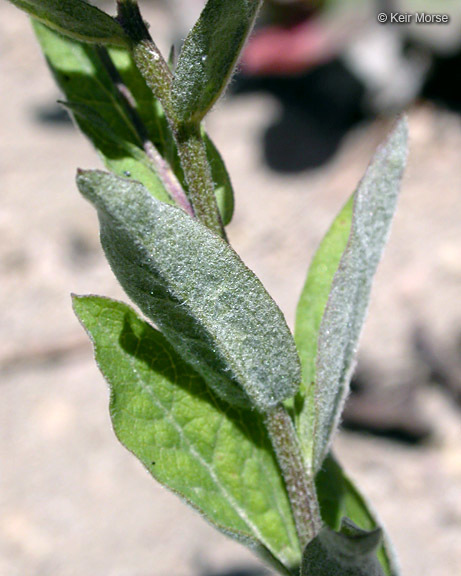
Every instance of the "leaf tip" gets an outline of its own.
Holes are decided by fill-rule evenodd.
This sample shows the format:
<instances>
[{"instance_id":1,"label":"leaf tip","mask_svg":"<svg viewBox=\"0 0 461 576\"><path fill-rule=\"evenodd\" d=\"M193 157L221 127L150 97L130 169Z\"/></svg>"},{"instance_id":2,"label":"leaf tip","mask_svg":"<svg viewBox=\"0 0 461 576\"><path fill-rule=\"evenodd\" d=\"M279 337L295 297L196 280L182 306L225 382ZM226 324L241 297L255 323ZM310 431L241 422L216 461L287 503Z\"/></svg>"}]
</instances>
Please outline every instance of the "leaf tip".
<instances>
[{"instance_id":1,"label":"leaf tip","mask_svg":"<svg viewBox=\"0 0 461 576\"><path fill-rule=\"evenodd\" d=\"M80 295L73 293L70 294L71 298L72 308L77 317L81 320L80 315L82 304L89 298L88 296Z\"/></svg>"},{"instance_id":2,"label":"leaf tip","mask_svg":"<svg viewBox=\"0 0 461 576\"><path fill-rule=\"evenodd\" d=\"M393 161L402 165L402 169L404 168L407 160L408 152L408 145L409 131L408 118L406 114L402 114L397 120L394 127L385 143L384 148L390 150L390 154Z\"/></svg>"},{"instance_id":3,"label":"leaf tip","mask_svg":"<svg viewBox=\"0 0 461 576\"><path fill-rule=\"evenodd\" d=\"M84 197L98 208L98 200L104 191L103 180L104 172L99 170L87 170L78 168L77 171L76 180L77 188Z\"/></svg>"}]
</instances>

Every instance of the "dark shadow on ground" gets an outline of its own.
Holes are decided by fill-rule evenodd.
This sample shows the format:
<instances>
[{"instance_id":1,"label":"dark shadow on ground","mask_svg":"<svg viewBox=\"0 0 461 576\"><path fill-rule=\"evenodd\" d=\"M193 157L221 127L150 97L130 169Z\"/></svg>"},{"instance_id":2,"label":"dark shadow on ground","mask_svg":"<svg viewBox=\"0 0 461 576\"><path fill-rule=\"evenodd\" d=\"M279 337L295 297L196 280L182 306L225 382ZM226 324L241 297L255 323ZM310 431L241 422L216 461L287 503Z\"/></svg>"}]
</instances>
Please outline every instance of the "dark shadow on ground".
<instances>
[{"instance_id":1,"label":"dark shadow on ground","mask_svg":"<svg viewBox=\"0 0 461 576\"><path fill-rule=\"evenodd\" d=\"M201 576L268 576L270 573L263 568L258 568L253 566L249 567L243 567L238 567L232 568L218 572L209 571L203 570Z\"/></svg>"},{"instance_id":2,"label":"dark shadow on ground","mask_svg":"<svg viewBox=\"0 0 461 576\"><path fill-rule=\"evenodd\" d=\"M319 67L312 71L301 76L285 77L251 77L241 74L237 76L231 87L231 94L235 97L246 93L265 92L277 98L281 107L281 114L266 130L262 138L262 144L267 165L274 171L290 174L320 167L332 158L348 131L366 118L362 105L364 93L364 87L347 69L340 61L336 60Z\"/></svg>"},{"instance_id":3,"label":"dark shadow on ground","mask_svg":"<svg viewBox=\"0 0 461 576\"><path fill-rule=\"evenodd\" d=\"M420 383L406 383L394 388L383 388L373 382L373 375L364 370L360 370L355 374L351 384L351 393L342 416L342 428L349 431L364 433L411 445L418 445L428 440L433 432L430 424L420 412L417 402L417 396Z\"/></svg>"},{"instance_id":4,"label":"dark shadow on ground","mask_svg":"<svg viewBox=\"0 0 461 576\"><path fill-rule=\"evenodd\" d=\"M457 339L448 349L446 345L442 345L433 338L431 338L430 331L424 327L418 327L414 330L413 343L418 361L426 368L428 383L438 387L456 404L461 408L461 334Z\"/></svg>"},{"instance_id":5,"label":"dark shadow on ground","mask_svg":"<svg viewBox=\"0 0 461 576\"><path fill-rule=\"evenodd\" d=\"M461 82L457 81L458 76L461 65L461 51L453 55L442 57L441 56L435 57L424 86L422 92L422 97L444 107L456 112L461 113Z\"/></svg>"},{"instance_id":6,"label":"dark shadow on ground","mask_svg":"<svg viewBox=\"0 0 461 576\"><path fill-rule=\"evenodd\" d=\"M68 127L72 127L72 120L65 108L56 101L43 104L36 107L33 112L34 119L40 123L50 125Z\"/></svg>"},{"instance_id":7,"label":"dark shadow on ground","mask_svg":"<svg viewBox=\"0 0 461 576\"><path fill-rule=\"evenodd\" d=\"M339 58L300 76L270 76L258 77L246 76L242 73L237 76L231 86L231 93L234 97L250 93L267 93L276 98L280 104L281 112L266 129L262 137L262 145L265 159L268 167L277 172L289 174L321 167L333 157L347 133L356 125L373 117L364 107L366 86L351 73ZM461 51L456 54L444 57L433 55L433 62L419 96L423 99L457 112L461 112L461 83L454 81L461 66Z\"/></svg>"}]
</instances>

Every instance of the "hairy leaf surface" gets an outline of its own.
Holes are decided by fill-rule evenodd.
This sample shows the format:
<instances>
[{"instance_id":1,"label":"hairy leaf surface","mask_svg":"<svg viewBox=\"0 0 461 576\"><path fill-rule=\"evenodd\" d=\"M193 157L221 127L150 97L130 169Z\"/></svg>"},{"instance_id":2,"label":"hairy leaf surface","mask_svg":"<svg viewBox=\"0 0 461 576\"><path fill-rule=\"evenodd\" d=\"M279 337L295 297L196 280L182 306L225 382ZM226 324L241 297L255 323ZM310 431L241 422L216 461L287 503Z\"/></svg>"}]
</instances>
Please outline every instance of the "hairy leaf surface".
<instances>
[{"instance_id":1,"label":"hairy leaf surface","mask_svg":"<svg viewBox=\"0 0 461 576\"><path fill-rule=\"evenodd\" d=\"M299 411L296 415L296 422L302 450L307 463L311 465L314 439L316 365L319 330L334 278L349 237L352 218L354 197L352 196L336 218L321 243L312 261L301 295L297 308L295 330L295 338L302 366L303 379L296 403Z\"/></svg>"},{"instance_id":2,"label":"hairy leaf surface","mask_svg":"<svg viewBox=\"0 0 461 576\"><path fill-rule=\"evenodd\" d=\"M100 219L102 244L111 267L127 293L146 315L154 321L182 357L192 365L221 397L233 404L252 406L263 412L295 394L301 379L299 359L293 339L280 310L256 277L244 264L228 244L177 208L156 201L140 184L97 171L79 173L77 184L83 195L96 206Z\"/></svg>"},{"instance_id":3,"label":"hairy leaf surface","mask_svg":"<svg viewBox=\"0 0 461 576\"><path fill-rule=\"evenodd\" d=\"M125 46L127 42L127 38L121 26L114 18L83 0L8 0L16 6L46 25L64 35L84 42Z\"/></svg>"},{"instance_id":4,"label":"hairy leaf surface","mask_svg":"<svg viewBox=\"0 0 461 576\"><path fill-rule=\"evenodd\" d=\"M79 127L100 153L107 168L120 176L128 176L140 182L158 199L165 202L172 202L144 149L142 135L134 124L98 48L63 37L36 21L33 27L57 83L67 99L67 106L72 112ZM174 140L160 104L156 101L134 64L128 51L120 48L111 48L109 52L109 57L119 76L133 97L136 111L140 118L148 138L170 166L186 191L187 187L180 165ZM233 192L231 183L222 159L210 139L205 135L207 152L211 167L218 204L224 224L230 222L233 212Z\"/></svg>"},{"instance_id":5,"label":"hairy leaf surface","mask_svg":"<svg viewBox=\"0 0 461 576\"><path fill-rule=\"evenodd\" d=\"M288 569L300 564L300 551L287 494L260 415L243 413L227 405L214 395L200 377L180 357L160 333L138 317L127 305L103 297L74 297L74 309L93 342L97 363L111 389L110 411L115 432L120 441L137 457L157 480L182 497L221 530L248 545L277 565L276 558Z\"/></svg>"},{"instance_id":6,"label":"hairy leaf surface","mask_svg":"<svg viewBox=\"0 0 461 576\"><path fill-rule=\"evenodd\" d=\"M391 221L396 205L407 154L407 124L404 118L398 124L385 144L378 150L356 192L350 238L334 278L331 291L319 331L314 405L315 411L313 458L314 469L318 470L328 452L333 434L337 426L347 393L357 345L366 313L373 278L389 233ZM308 421L312 418L312 414L304 414Z\"/></svg>"},{"instance_id":7,"label":"hairy leaf surface","mask_svg":"<svg viewBox=\"0 0 461 576\"><path fill-rule=\"evenodd\" d=\"M208 0L208 1L198 20L186 39L179 56L172 88L172 104L179 119L184 122L200 121L219 97L224 90L245 42L252 28L256 16L262 0Z\"/></svg>"}]
</instances>

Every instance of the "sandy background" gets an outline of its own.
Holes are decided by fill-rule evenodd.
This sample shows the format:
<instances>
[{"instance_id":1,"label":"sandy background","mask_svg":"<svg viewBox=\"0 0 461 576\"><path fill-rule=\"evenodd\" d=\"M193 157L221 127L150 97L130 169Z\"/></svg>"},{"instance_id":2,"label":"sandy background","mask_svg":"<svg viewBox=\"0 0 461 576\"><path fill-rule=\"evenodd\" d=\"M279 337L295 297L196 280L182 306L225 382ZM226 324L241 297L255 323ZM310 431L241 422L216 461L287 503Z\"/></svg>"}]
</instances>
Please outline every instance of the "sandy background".
<instances>
[{"instance_id":1,"label":"sandy background","mask_svg":"<svg viewBox=\"0 0 461 576\"><path fill-rule=\"evenodd\" d=\"M92 360L90 347L71 310L69 293L95 293L123 298L99 247L96 217L91 207L79 197L74 184L75 167L98 167L96 154L70 124L44 121L58 97L25 17L6 2L0 2L0 65L1 79L0 136L0 576L84 576L182 576L262 569L246 550L222 536L150 478L140 464L117 443L109 426L107 389ZM428 384L431 376L414 349L415 328L422 327L432 347L450 364L458 367L461 318L461 174L460 167L461 117L424 103L410 109L411 154L391 240L379 271L358 364L398 413L403 391L411 389L410 411L433 432L423 445L414 445L343 432L337 440L337 452L379 511L395 543L405 575L458 576L461 563L461 413L447 393ZM237 211L229 232L232 244L267 286L292 325L295 306L312 252L334 216L360 178L374 148L389 128L388 120L359 125L345 137L333 158L321 168L288 176L268 170L264 162L260 136L281 111L277 100L267 95L247 94L222 102L209 118L208 127L227 163L235 186ZM146 12L161 47L166 50L169 26L165 14L149 5Z\"/></svg>"}]
</instances>

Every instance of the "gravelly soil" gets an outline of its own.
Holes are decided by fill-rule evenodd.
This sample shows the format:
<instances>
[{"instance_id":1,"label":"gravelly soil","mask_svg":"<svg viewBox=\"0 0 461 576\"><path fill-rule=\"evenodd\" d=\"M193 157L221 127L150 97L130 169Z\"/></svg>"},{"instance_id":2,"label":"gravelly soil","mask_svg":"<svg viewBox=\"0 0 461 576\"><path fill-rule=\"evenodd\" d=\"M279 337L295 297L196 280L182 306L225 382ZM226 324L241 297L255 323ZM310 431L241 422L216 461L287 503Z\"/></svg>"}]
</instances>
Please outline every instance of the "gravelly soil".
<instances>
[{"instance_id":1,"label":"gravelly soil","mask_svg":"<svg viewBox=\"0 0 461 576\"><path fill-rule=\"evenodd\" d=\"M4 2L0 6L0 48L2 88L0 159L1 180L0 231L0 373L0 576L100 574L110 576L186 575L256 565L249 552L217 533L178 500L150 480L143 468L114 440L107 412L107 390L91 358L90 347L71 311L69 292L106 294L118 298L123 297L99 249L96 218L90 206L80 199L73 183L75 167L97 167L98 161L90 147L68 124L39 122L39 113L58 98L24 16ZM337 452L371 499L387 525L401 558L404 574L423 576L458 576L461 563L461 413L442 392L427 386L427 372L415 355L413 343L414 327L423 326L432 344L450 358L455 355L461 327L461 172L459 168L461 122L458 116L421 105L410 111L411 155L392 238L379 271L359 361L390 398L404 385L415 385L414 408L433 431L431 440L418 447L343 432L337 440ZM335 214L360 177L373 150L390 126L384 121L361 126L347 136L335 158L321 169L289 177L271 173L263 164L259 137L269 121L279 113L276 101L266 96L246 96L221 103L207 124L227 162L236 189L237 213L229 231L232 244L268 287L292 325L296 300L313 250ZM152 26L166 48L163 15Z\"/></svg>"}]
</instances>

